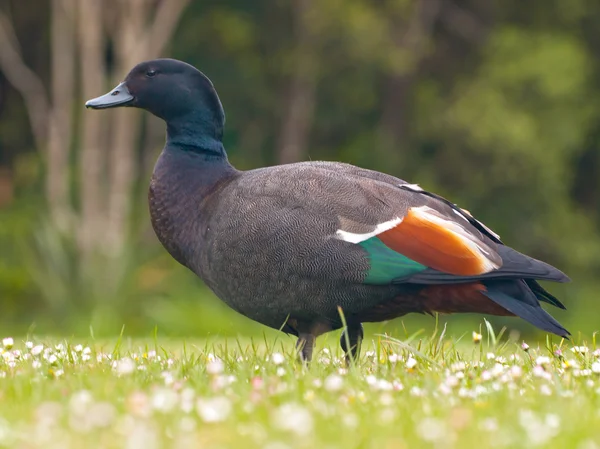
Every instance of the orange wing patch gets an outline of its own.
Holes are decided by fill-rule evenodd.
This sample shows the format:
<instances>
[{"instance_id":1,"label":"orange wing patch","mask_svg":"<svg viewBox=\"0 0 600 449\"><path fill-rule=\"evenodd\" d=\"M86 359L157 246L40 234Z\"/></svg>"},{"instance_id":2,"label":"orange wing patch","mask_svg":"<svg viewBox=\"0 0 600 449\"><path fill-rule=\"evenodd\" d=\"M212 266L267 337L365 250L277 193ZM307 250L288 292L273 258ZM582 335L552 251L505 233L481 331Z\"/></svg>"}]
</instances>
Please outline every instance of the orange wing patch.
<instances>
[{"instance_id":1,"label":"orange wing patch","mask_svg":"<svg viewBox=\"0 0 600 449\"><path fill-rule=\"evenodd\" d=\"M385 245L419 263L440 271L455 275L466 276L479 275L500 267L502 263L500 256L494 251L457 223L442 216L431 208L426 206L417 208L411 208L400 224L393 228L376 235Z\"/></svg>"}]
</instances>

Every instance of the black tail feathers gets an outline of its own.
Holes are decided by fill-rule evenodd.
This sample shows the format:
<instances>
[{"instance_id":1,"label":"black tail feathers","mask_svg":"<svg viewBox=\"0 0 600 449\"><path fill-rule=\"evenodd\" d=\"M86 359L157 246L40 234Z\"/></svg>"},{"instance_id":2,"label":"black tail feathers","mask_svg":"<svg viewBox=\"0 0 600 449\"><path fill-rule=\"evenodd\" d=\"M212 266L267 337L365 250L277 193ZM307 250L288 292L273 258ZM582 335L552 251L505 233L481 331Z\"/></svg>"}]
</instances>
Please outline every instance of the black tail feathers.
<instances>
[{"instance_id":1,"label":"black tail feathers","mask_svg":"<svg viewBox=\"0 0 600 449\"><path fill-rule=\"evenodd\" d=\"M539 300L547 302L562 308L565 308L559 301L547 292L540 286L535 281L531 282L522 280L494 280L483 282L487 289L483 294L499 305L537 327L545 331L567 338L571 334L562 325L541 307Z\"/></svg>"}]
</instances>

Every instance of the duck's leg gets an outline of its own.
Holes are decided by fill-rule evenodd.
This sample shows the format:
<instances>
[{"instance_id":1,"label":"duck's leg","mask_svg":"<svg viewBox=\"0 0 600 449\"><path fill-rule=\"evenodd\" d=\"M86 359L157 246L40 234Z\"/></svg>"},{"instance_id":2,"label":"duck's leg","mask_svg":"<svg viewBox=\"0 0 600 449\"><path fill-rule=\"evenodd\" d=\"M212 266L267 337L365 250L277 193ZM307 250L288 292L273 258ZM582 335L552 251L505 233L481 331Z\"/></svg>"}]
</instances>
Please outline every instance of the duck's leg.
<instances>
[{"instance_id":1,"label":"duck's leg","mask_svg":"<svg viewBox=\"0 0 600 449\"><path fill-rule=\"evenodd\" d=\"M301 361L307 363L311 361L316 338L313 334L309 333L299 333L298 339L296 347Z\"/></svg>"},{"instance_id":2,"label":"duck's leg","mask_svg":"<svg viewBox=\"0 0 600 449\"><path fill-rule=\"evenodd\" d=\"M360 353L361 344L364 336L363 327L361 323L348 323L347 327L344 330L341 335L340 344L342 349L345 353L346 364L350 365L352 359L356 361ZM349 343L349 348L347 347L347 343Z\"/></svg>"}]
</instances>

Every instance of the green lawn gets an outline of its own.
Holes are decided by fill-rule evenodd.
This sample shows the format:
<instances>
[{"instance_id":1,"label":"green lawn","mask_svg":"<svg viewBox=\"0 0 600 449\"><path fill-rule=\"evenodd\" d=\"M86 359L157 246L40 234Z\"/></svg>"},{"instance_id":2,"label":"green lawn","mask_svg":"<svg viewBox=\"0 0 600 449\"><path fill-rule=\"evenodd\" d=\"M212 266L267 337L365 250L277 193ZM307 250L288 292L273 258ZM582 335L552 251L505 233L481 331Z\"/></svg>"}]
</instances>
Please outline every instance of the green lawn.
<instances>
[{"instance_id":1,"label":"green lawn","mask_svg":"<svg viewBox=\"0 0 600 449\"><path fill-rule=\"evenodd\" d=\"M0 446L12 448L121 448L131 449L178 448L255 448L276 449L299 448L489 448L540 447L590 449L600 448L600 352L593 341L574 344L558 340L539 347L522 347L520 342L495 343L494 333L485 333L480 343L466 335L459 342L439 333L429 336L415 335L399 341L383 336L370 336L363 348L363 355L354 367L345 369L334 335L320 340L313 363L307 368L294 361L293 339L177 341L158 338L145 341L123 339L106 342L23 339L5 339L0 364Z\"/></svg>"}]
</instances>

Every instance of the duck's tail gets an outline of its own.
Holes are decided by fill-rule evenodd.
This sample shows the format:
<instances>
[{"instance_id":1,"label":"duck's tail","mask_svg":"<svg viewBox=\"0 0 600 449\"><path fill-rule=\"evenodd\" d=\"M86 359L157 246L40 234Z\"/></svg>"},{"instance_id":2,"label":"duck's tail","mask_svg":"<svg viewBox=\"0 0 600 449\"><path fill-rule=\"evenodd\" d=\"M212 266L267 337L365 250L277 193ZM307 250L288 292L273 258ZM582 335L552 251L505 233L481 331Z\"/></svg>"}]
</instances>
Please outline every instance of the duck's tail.
<instances>
[{"instance_id":1,"label":"duck's tail","mask_svg":"<svg viewBox=\"0 0 600 449\"><path fill-rule=\"evenodd\" d=\"M569 278L555 267L520 253L504 245L497 247L503 263L499 269L475 276L458 276L431 269L425 270L401 281L411 284L427 285L423 292L427 298L426 304L430 304L429 310L436 311L490 313L496 315L510 314L518 316L541 329L566 338L571 334L540 306L540 300L565 310L563 304L539 285L537 279L558 282L568 282ZM500 308L481 302L482 294ZM450 300L445 299L439 292L440 288L447 296Z\"/></svg>"},{"instance_id":2,"label":"duck's tail","mask_svg":"<svg viewBox=\"0 0 600 449\"><path fill-rule=\"evenodd\" d=\"M486 290L481 293L505 309L543 330L567 338L571 334L562 325L541 307L540 301L548 302L564 309L564 305L546 291L534 281L516 280L496 280L483 282Z\"/></svg>"}]
</instances>

